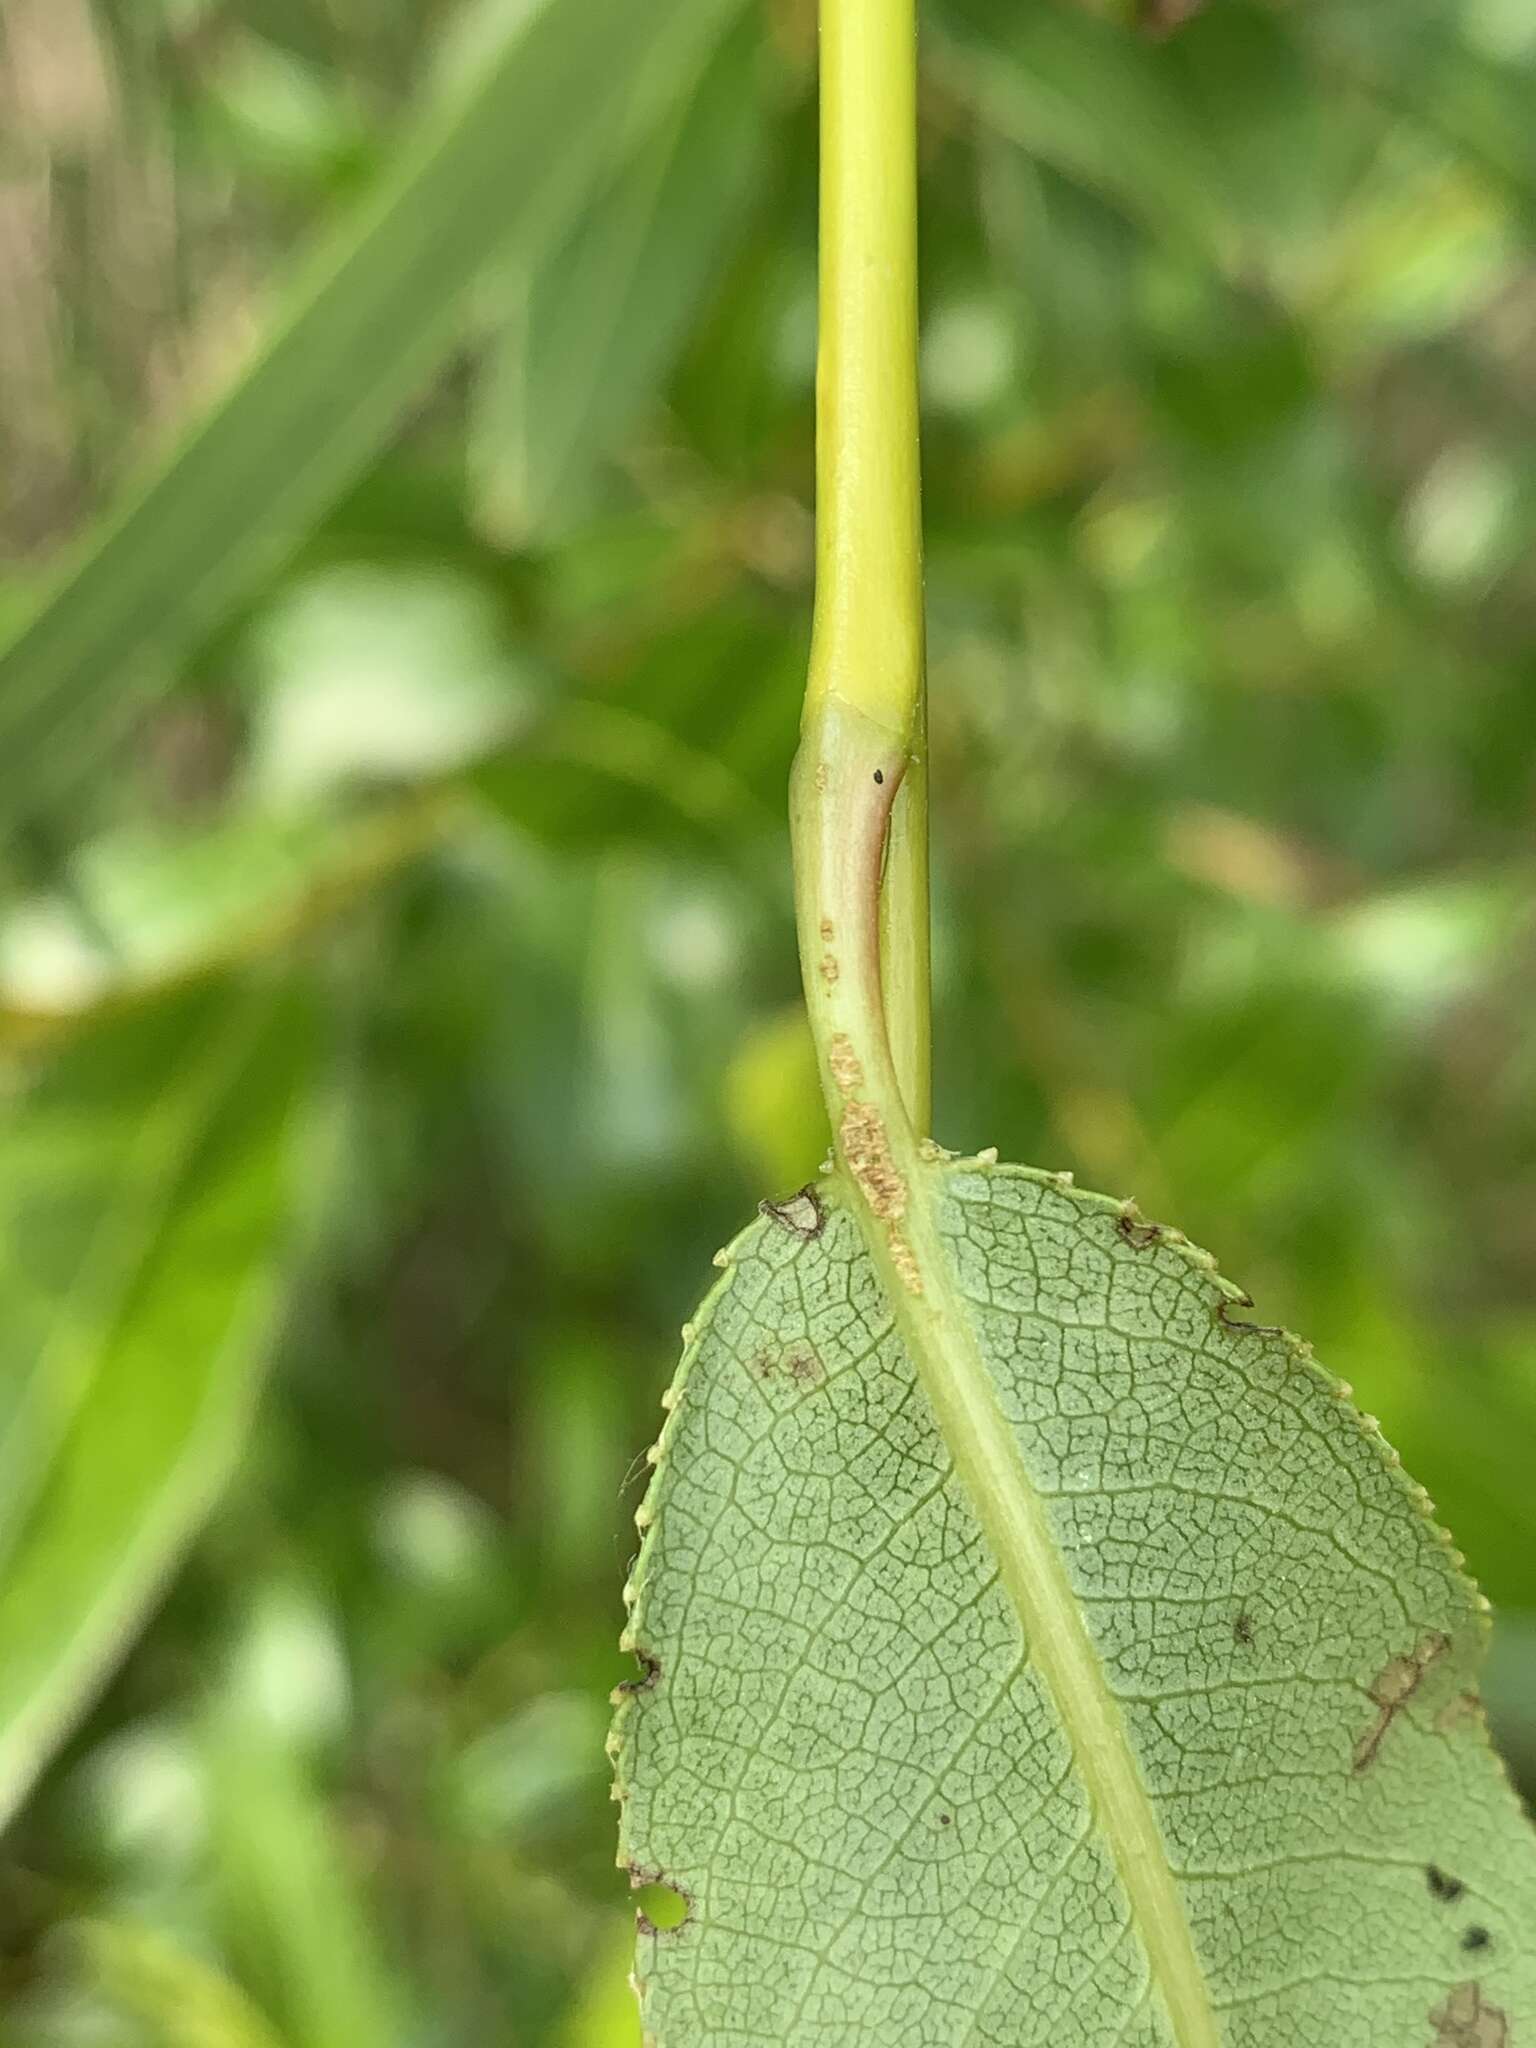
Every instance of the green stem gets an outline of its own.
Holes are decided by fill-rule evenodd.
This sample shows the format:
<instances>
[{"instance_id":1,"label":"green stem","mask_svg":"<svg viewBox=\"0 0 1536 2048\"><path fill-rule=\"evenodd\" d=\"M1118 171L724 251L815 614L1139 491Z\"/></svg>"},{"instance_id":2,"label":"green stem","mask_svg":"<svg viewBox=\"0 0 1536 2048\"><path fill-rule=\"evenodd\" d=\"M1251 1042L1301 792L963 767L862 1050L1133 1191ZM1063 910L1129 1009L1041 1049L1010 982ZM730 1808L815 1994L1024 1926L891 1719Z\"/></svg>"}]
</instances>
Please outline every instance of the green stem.
<instances>
[{"instance_id":1,"label":"green stem","mask_svg":"<svg viewBox=\"0 0 1536 2048\"><path fill-rule=\"evenodd\" d=\"M859 1036L879 1039L892 1070L892 1107L919 1133L930 1119L929 921L921 546L916 355L916 33L914 0L821 0L821 270L818 384L817 589L812 654L792 807L802 963L834 1126L843 1100L831 1072L818 996L844 968L837 936L868 920L874 938ZM839 883L867 892L859 905L826 898L831 878L814 846L828 836L863 848L857 873L840 868ZM846 775L851 747L863 773ZM870 846L867 828L878 817L878 839Z\"/></svg>"}]
</instances>

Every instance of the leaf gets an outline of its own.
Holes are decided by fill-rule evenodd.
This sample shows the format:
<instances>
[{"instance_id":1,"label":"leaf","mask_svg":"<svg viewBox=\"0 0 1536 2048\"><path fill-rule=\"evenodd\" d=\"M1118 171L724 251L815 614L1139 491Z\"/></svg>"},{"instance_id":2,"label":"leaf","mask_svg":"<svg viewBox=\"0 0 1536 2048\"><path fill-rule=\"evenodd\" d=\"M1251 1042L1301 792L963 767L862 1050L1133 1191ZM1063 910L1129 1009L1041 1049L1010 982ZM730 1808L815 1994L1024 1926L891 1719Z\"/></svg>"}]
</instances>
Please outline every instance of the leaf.
<instances>
[{"instance_id":1,"label":"leaf","mask_svg":"<svg viewBox=\"0 0 1536 2048\"><path fill-rule=\"evenodd\" d=\"M161 2048L285 2048L283 2043L235 1982L215 1967L150 1926L130 1919L101 1919L76 1922L67 1930L78 1952L86 1981L114 2014L141 2019Z\"/></svg>"},{"instance_id":2,"label":"leaf","mask_svg":"<svg viewBox=\"0 0 1536 2048\"><path fill-rule=\"evenodd\" d=\"M1296 1340L1246 1320L1246 1303L1179 1234L1040 1172L969 1162L930 1164L910 1199L932 1218L964 1330L951 1333L973 1434L990 1452L987 1498L963 1492L837 1177L773 1207L737 1241L684 1354L646 1503L628 1641L641 1662L616 1724L624 1860L635 1884L664 1881L688 1902L675 1932L641 1931L638 1965L645 2028L659 2048L867 2042L1040 2048L1269 2048L1325 2041L1333 2048L1514 2048L1536 2022L1536 1845L1487 1741L1476 1690L1486 1610L1394 1455Z\"/></svg>"},{"instance_id":3,"label":"leaf","mask_svg":"<svg viewBox=\"0 0 1536 2048\"><path fill-rule=\"evenodd\" d=\"M385 2048L420 2036L405 2018L406 2002L395 1961L368 1912L366 1895L350 1864L347 1839L305 1764L252 1700L232 1696L218 1701L208 1729L214 1857L219 1903L227 1948L245 1958L288 2048L327 2048L346 2041Z\"/></svg>"},{"instance_id":4,"label":"leaf","mask_svg":"<svg viewBox=\"0 0 1536 2048\"><path fill-rule=\"evenodd\" d=\"M669 106L675 76L690 77L733 0L663 0L639 10L621 0L547 0L515 13L519 24L481 68L473 89L403 152L402 166L305 270L283 323L258 359L129 508L110 521L0 657L0 752L7 766L0 815L59 787L80 765L81 749L121 720L126 687L220 621L276 565L382 444L407 401L445 358L462 330L464 294L491 255L515 241L558 232L637 131Z\"/></svg>"},{"instance_id":5,"label":"leaf","mask_svg":"<svg viewBox=\"0 0 1536 2048\"><path fill-rule=\"evenodd\" d=\"M270 955L334 916L445 836L452 814L452 799L431 786L388 801L333 812L312 804L284 810L251 804L174 831L127 827L82 844L69 861L66 887L0 907L0 1047L74 1028L81 1015L111 1005L131 1004L255 956Z\"/></svg>"},{"instance_id":6,"label":"leaf","mask_svg":"<svg viewBox=\"0 0 1536 2048\"><path fill-rule=\"evenodd\" d=\"M569 233L515 281L513 317L485 364L471 464L478 473L482 516L491 529L516 545L549 533L572 517L594 459L610 448L664 379L685 335L698 300L720 267L763 162L766 122L756 75L761 56L762 26L750 17L722 42L679 107L610 177Z\"/></svg>"},{"instance_id":7,"label":"leaf","mask_svg":"<svg viewBox=\"0 0 1536 2048\"><path fill-rule=\"evenodd\" d=\"M1232 207L1220 157L1180 97L1161 50L1076 6L1048 4L997 11L972 0L950 0L940 19L945 37L938 52L943 72L997 132L1119 205L1129 216L1224 268L1237 262L1245 225Z\"/></svg>"},{"instance_id":8,"label":"leaf","mask_svg":"<svg viewBox=\"0 0 1536 2048\"><path fill-rule=\"evenodd\" d=\"M84 1034L12 1110L5 1154L5 1404L0 1416L0 1465L6 1485L5 1554L0 1586L0 1817L8 1816L139 1618L220 1488L242 1440L273 1325L289 1231L292 1112L303 1036L288 1002L222 989Z\"/></svg>"}]
</instances>

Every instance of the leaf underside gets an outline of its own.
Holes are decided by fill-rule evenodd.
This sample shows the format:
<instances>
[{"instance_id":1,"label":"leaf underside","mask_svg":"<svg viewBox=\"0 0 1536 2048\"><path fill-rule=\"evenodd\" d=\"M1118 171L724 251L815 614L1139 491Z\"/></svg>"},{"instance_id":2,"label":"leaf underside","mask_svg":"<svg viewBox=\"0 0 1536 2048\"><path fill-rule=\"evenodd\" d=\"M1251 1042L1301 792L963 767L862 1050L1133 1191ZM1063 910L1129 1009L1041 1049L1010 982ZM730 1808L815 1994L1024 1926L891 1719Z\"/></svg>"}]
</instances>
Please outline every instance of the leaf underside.
<instances>
[{"instance_id":1,"label":"leaf underside","mask_svg":"<svg viewBox=\"0 0 1536 2048\"><path fill-rule=\"evenodd\" d=\"M1395 1456L1296 1340L1243 1320L1245 1302L1181 1236L1047 1174L964 1161L933 1165L919 1198L930 1202L995 1400L1011 1426L1095 1655L1110 1714L1051 1691L1006 1588L987 1506L962 1491L838 1178L773 1208L737 1240L685 1349L645 1506L628 1637L642 1676L623 1691L615 1734L623 1859L636 1885L662 1881L687 1901L683 1924L663 1933L642 1919L636 1970L647 2040L662 2048L852 2048L866 2042L1002 2048L1536 2048L1536 1842L1488 1742L1476 1688L1486 1626L1483 1604ZM1085 1729L1120 1752L1086 1774L1138 1782L1155 1817L1162 1890L1186 1922L1175 1938L1132 1910L1126 1855L1083 1783ZM1172 1949L1194 1944L1207 2015L1171 2017L1162 1995Z\"/></svg>"}]
</instances>

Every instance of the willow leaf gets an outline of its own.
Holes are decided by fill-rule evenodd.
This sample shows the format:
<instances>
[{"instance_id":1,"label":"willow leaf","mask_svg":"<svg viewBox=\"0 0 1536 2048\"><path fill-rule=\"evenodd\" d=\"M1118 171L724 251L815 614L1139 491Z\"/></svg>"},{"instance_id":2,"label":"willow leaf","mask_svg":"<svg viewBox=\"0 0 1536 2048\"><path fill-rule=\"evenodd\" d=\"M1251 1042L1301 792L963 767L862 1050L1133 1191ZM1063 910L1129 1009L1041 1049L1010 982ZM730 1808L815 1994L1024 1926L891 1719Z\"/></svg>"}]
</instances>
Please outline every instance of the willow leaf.
<instances>
[{"instance_id":1,"label":"willow leaf","mask_svg":"<svg viewBox=\"0 0 1536 2048\"><path fill-rule=\"evenodd\" d=\"M668 115L731 14L731 0L657 0L641 10L622 0L537 0L512 12L512 25L454 106L433 108L427 127L296 280L286 315L253 363L140 493L105 524L0 654L0 817L55 791L175 657L245 600L364 467L464 332L464 296L495 254L560 234L637 134Z\"/></svg>"},{"instance_id":2,"label":"willow leaf","mask_svg":"<svg viewBox=\"0 0 1536 2048\"><path fill-rule=\"evenodd\" d=\"M628 1638L642 1669L621 1703L614 1742L631 1879L674 1887L687 1911L670 1932L642 1923L638 1968L647 2037L661 2048L854 2048L865 2042L1008 2048L1515 2048L1536 2036L1536 1845L1487 1740L1477 1693L1486 1608L1381 1434L1293 1338L1245 1320L1246 1303L1180 1235L1044 1173L934 1156L911 1179L905 1220L951 1362L957 1429L920 1380L844 1174L773 1207L737 1241L686 1348L645 1503Z\"/></svg>"},{"instance_id":3,"label":"willow leaf","mask_svg":"<svg viewBox=\"0 0 1536 2048\"><path fill-rule=\"evenodd\" d=\"M5 1821L128 1640L221 1489L240 1449L272 1340L292 1257L294 1151L311 1040L302 1008L289 995L229 987L196 992L81 1034L48 1078L13 1098L0 1205L5 1221L4 1295L21 1335L0 1348L10 1379L0 1433L11 1503L0 1586L0 1824ZM29 1332L39 1338L36 1358L25 1358Z\"/></svg>"},{"instance_id":4,"label":"willow leaf","mask_svg":"<svg viewBox=\"0 0 1536 2048\"><path fill-rule=\"evenodd\" d=\"M503 337L490 348L479 384L476 429L471 451L483 520L513 545L559 533L580 513L596 458L612 447L665 380L699 299L718 275L760 176L766 136L765 103L756 86L763 30L755 16L744 16L711 52L692 91L680 92L677 107L612 174L566 235L513 280Z\"/></svg>"}]
</instances>

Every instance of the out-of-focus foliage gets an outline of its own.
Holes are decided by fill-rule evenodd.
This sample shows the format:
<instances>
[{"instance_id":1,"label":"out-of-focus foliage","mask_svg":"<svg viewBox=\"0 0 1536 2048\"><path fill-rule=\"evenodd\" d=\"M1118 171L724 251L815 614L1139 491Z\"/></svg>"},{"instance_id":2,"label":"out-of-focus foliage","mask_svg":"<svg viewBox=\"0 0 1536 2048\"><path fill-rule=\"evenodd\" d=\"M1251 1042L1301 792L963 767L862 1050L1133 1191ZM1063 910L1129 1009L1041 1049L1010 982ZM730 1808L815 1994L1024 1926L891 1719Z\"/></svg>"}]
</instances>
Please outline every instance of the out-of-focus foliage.
<instances>
[{"instance_id":1,"label":"out-of-focus foliage","mask_svg":"<svg viewBox=\"0 0 1536 2048\"><path fill-rule=\"evenodd\" d=\"M96 667L49 670L26 623L87 537L270 335L311 243L350 248L390 192L528 28L524 0L10 0L0 18L0 463L5 479L0 718L34 705L46 743L8 757L0 923L5 1293L0 1315L0 1770L15 1816L0 1880L0 2012L19 2048L333 2048L337 2042L633 2048L602 1741L639 1452L710 1256L760 1198L812 1172L824 1140L797 1000L782 814L810 605L815 23L807 0L674 7L632 93L610 93L597 0L547 0L536 33L587 39L550 77L548 206L484 174L453 217L466 288L430 233L432 305L388 300L434 341L408 379L406 336L369 334L312 389L273 391L323 447L348 408L373 422L286 510L244 473L204 477L194 532L136 530L149 604L64 619ZM1536 1548L1528 1473L1536 1414L1536 1057L1531 1043L1536 469L1536 31L1521 0L1216 0L1188 7L936 0L925 8L924 256L941 1139L1064 1167L1181 1225L1350 1379L1433 1494L1502 1613L1494 1704L1521 1772L1536 1779ZM177 563L195 542L219 603L178 607ZM400 380L392 413L353 387L387 356Z\"/></svg>"}]
</instances>

